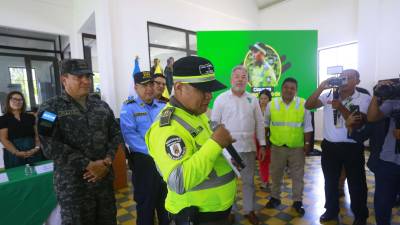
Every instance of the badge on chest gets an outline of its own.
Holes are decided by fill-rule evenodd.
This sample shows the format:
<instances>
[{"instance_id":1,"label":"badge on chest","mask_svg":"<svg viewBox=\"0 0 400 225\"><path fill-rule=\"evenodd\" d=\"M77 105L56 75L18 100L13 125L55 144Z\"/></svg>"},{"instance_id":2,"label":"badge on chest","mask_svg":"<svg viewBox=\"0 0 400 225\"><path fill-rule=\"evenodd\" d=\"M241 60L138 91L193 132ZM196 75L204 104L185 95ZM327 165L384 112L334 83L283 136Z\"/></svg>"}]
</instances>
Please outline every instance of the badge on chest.
<instances>
[{"instance_id":1,"label":"badge on chest","mask_svg":"<svg viewBox=\"0 0 400 225\"><path fill-rule=\"evenodd\" d=\"M145 116L147 115L147 112L138 112L134 113L135 118L136 117Z\"/></svg>"}]
</instances>

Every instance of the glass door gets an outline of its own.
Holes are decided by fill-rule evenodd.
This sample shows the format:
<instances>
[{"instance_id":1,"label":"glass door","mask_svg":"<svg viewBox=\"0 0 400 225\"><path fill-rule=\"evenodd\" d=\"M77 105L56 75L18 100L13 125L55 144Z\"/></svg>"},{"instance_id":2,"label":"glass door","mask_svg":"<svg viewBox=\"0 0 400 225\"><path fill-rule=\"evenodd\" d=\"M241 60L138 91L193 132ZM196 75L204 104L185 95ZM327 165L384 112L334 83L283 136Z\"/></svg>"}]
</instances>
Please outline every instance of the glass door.
<instances>
[{"instance_id":1,"label":"glass door","mask_svg":"<svg viewBox=\"0 0 400 225\"><path fill-rule=\"evenodd\" d=\"M5 100L8 93L12 91L19 91L24 95L26 102L27 110L32 110L33 107L37 107L46 100L56 95L61 92L58 69L58 66L56 58L50 57L34 56L0 53L0 94L1 112L4 113Z\"/></svg>"},{"instance_id":2,"label":"glass door","mask_svg":"<svg viewBox=\"0 0 400 225\"><path fill-rule=\"evenodd\" d=\"M50 59L40 59L30 58L31 75L32 79L32 95L34 99L35 107L41 104L48 99L56 95L60 89L60 82L58 76L54 76L59 73L58 72L57 64L54 60Z\"/></svg>"},{"instance_id":3,"label":"glass door","mask_svg":"<svg viewBox=\"0 0 400 225\"><path fill-rule=\"evenodd\" d=\"M1 112L4 113L5 102L7 94L12 91L18 91L22 92L25 97L27 101L27 107L30 108L28 80L27 75L25 57L4 55L2 54L0 57L0 94Z\"/></svg>"}]
</instances>

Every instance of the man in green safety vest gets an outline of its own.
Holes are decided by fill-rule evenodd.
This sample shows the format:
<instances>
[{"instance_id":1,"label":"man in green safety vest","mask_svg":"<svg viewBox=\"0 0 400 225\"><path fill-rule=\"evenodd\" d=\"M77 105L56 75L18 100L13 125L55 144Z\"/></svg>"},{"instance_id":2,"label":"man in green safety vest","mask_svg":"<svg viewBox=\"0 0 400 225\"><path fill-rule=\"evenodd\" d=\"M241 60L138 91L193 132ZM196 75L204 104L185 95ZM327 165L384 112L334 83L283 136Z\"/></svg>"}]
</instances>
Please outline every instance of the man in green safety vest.
<instances>
[{"instance_id":1,"label":"man in green safety vest","mask_svg":"<svg viewBox=\"0 0 400 225\"><path fill-rule=\"evenodd\" d=\"M222 125L217 126L213 132L206 114L211 97L211 92L227 88L215 79L214 68L210 61L204 58L193 56L189 56L180 59L173 64L173 78L174 82L173 91L170 101L161 112L158 120L154 122L148 131L145 138L150 154L153 157L159 171L167 184L168 190L165 207L170 214L176 225L204 224L211 225L225 225L230 224L228 218L235 198L237 184L235 174L222 154L222 149L234 142L228 130Z\"/></svg>"},{"instance_id":2,"label":"man in green safety vest","mask_svg":"<svg viewBox=\"0 0 400 225\"><path fill-rule=\"evenodd\" d=\"M275 98L267 105L266 114L266 123L270 134L267 140L267 145L271 145L271 163L270 168L272 183L271 197L269 201L266 205L267 208L277 208L281 203L280 198L282 179L286 167L288 164L290 176L292 177L293 207L298 214L303 215L305 212L302 202L302 198L304 183L303 179L304 173L305 155L311 148L310 144L312 128L310 112L304 108L305 99L296 96L297 92L297 81L293 78L286 78L282 85L282 97Z\"/></svg>"}]
</instances>

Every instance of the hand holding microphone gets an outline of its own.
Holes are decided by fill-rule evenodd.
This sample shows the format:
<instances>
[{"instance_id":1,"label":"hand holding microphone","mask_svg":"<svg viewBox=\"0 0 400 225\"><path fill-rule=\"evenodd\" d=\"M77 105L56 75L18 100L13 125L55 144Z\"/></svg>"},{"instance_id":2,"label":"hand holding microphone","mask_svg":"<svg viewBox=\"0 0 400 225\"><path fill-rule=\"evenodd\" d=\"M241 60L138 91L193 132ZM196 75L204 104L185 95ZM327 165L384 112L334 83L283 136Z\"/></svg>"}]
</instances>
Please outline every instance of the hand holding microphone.
<instances>
[{"instance_id":1,"label":"hand holding microphone","mask_svg":"<svg viewBox=\"0 0 400 225\"><path fill-rule=\"evenodd\" d=\"M211 138L215 141L222 147L226 149L230 155L233 161L232 163L240 170L246 167L245 166L245 165L239 154L237 152L232 145L236 140L233 139L229 132L225 127L223 124L219 124L215 122L211 122L211 126L214 131L214 132L211 137Z\"/></svg>"},{"instance_id":2,"label":"hand holding microphone","mask_svg":"<svg viewBox=\"0 0 400 225\"><path fill-rule=\"evenodd\" d=\"M213 127L212 128L214 132L213 133L211 137L214 141L215 141L223 148L225 148L235 142L230 133L225 127L223 124L220 124Z\"/></svg>"}]
</instances>

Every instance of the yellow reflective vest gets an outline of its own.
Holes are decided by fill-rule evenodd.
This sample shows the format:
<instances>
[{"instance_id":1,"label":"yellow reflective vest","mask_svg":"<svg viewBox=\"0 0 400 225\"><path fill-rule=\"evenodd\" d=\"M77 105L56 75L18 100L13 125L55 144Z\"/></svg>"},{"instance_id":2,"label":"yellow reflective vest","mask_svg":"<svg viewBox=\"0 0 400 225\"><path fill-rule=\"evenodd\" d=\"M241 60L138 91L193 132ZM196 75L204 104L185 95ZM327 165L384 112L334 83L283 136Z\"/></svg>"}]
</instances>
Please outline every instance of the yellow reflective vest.
<instances>
[{"instance_id":1,"label":"yellow reflective vest","mask_svg":"<svg viewBox=\"0 0 400 225\"><path fill-rule=\"evenodd\" d=\"M158 120L154 122L146 134L145 139L150 154L153 158L157 167L168 187L168 193L165 202L165 208L171 213L176 214L184 208L192 206L197 206L201 212L211 212L224 211L231 207L235 199L237 183L235 175L231 168L222 154L222 147L211 138L212 131L210 127L208 118L205 114L197 115L193 115L180 108L173 106L169 102L160 114Z\"/></svg>"},{"instance_id":2,"label":"yellow reflective vest","mask_svg":"<svg viewBox=\"0 0 400 225\"><path fill-rule=\"evenodd\" d=\"M271 115L270 120L270 139L271 143L277 146L281 146L285 145L291 148L302 147L304 146L304 118L305 110L304 106L305 100L299 97L295 97L288 106L284 103L281 97L277 97L272 100L270 104L270 111Z\"/></svg>"}]
</instances>

